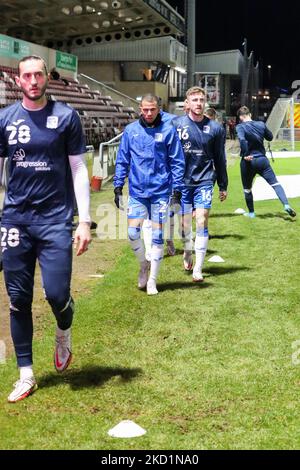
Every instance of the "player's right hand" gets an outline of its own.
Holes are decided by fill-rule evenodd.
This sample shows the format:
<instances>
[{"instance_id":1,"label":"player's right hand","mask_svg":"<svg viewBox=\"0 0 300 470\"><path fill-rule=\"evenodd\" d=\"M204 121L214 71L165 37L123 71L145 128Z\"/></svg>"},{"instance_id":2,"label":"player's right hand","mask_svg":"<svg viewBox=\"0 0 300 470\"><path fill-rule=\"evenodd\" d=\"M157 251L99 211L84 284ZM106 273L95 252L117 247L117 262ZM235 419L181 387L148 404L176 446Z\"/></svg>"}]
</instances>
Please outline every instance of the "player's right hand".
<instances>
[{"instance_id":1,"label":"player's right hand","mask_svg":"<svg viewBox=\"0 0 300 470\"><path fill-rule=\"evenodd\" d=\"M219 198L221 202L225 201L227 197L227 191L221 190L219 192Z\"/></svg>"},{"instance_id":2,"label":"player's right hand","mask_svg":"<svg viewBox=\"0 0 300 470\"><path fill-rule=\"evenodd\" d=\"M91 242L92 240L90 230L90 223L88 222L79 222L79 223L75 232L74 237L74 247L76 250L76 255L79 256L88 250L88 246Z\"/></svg>"}]
</instances>

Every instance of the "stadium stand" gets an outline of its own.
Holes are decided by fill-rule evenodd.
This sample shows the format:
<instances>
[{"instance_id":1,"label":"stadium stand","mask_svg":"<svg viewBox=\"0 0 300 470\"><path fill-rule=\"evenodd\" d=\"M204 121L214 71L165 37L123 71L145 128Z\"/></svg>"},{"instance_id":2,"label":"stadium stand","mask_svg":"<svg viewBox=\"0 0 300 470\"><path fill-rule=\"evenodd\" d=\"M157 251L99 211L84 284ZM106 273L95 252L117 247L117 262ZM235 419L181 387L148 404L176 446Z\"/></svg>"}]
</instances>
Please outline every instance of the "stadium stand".
<instances>
[{"instance_id":1,"label":"stadium stand","mask_svg":"<svg viewBox=\"0 0 300 470\"><path fill-rule=\"evenodd\" d=\"M102 141L103 143L121 133L126 125L136 119L137 113L133 107L124 106L122 102L113 100L110 95L102 95L100 91L91 90L87 84L82 84L77 80L73 80L68 78L61 77L55 80L50 79L46 93L47 97L55 101L62 101L76 109L80 117L85 134L87 145L92 145L96 149ZM17 73L16 69L0 65L0 108L13 103L17 100L22 99L22 93L15 84L14 77Z\"/></svg>"}]
</instances>

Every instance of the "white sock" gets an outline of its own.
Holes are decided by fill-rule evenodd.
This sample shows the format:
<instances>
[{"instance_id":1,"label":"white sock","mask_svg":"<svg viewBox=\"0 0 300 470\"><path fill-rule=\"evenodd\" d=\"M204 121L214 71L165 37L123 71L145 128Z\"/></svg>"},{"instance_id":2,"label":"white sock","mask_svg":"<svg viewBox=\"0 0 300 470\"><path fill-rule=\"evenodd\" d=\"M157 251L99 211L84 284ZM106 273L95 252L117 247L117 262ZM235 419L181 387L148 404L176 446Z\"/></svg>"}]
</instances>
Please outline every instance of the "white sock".
<instances>
[{"instance_id":1,"label":"white sock","mask_svg":"<svg viewBox=\"0 0 300 470\"><path fill-rule=\"evenodd\" d=\"M57 326L56 334L59 336L65 336L69 335L69 334L71 331L71 327L67 328L69 329L63 330L61 329Z\"/></svg>"},{"instance_id":2,"label":"white sock","mask_svg":"<svg viewBox=\"0 0 300 470\"><path fill-rule=\"evenodd\" d=\"M163 258L164 250L164 245L162 244L158 245L154 244L152 245L151 258L151 265L149 279L156 281L160 266L161 262Z\"/></svg>"},{"instance_id":3,"label":"white sock","mask_svg":"<svg viewBox=\"0 0 300 470\"><path fill-rule=\"evenodd\" d=\"M170 216L169 214L169 216L165 232L167 233L167 243L172 241L174 240L175 224L175 215Z\"/></svg>"},{"instance_id":4,"label":"white sock","mask_svg":"<svg viewBox=\"0 0 300 470\"><path fill-rule=\"evenodd\" d=\"M183 257L185 262L188 263L192 262L192 251L190 250L184 250Z\"/></svg>"},{"instance_id":5,"label":"white sock","mask_svg":"<svg viewBox=\"0 0 300 470\"><path fill-rule=\"evenodd\" d=\"M19 368L20 374L20 379L23 380L28 378L32 378L34 376L33 372L32 365L28 366L22 367Z\"/></svg>"},{"instance_id":6,"label":"white sock","mask_svg":"<svg viewBox=\"0 0 300 470\"><path fill-rule=\"evenodd\" d=\"M184 251L191 251L193 250L192 227L191 227L189 228L188 228L184 231L183 242L184 247Z\"/></svg>"},{"instance_id":7,"label":"white sock","mask_svg":"<svg viewBox=\"0 0 300 470\"><path fill-rule=\"evenodd\" d=\"M203 266L206 253L208 244L209 237L208 234L208 230L207 228L202 231L201 232L196 234L195 245L195 249L196 259L194 269L195 271L202 272L202 266Z\"/></svg>"},{"instance_id":8,"label":"white sock","mask_svg":"<svg viewBox=\"0 0 300 470\"><path fill-rule=\"evenodd\" d=\"M145 249L144 244L141 238L134 240L129 239L130 244L133 250L135 255L139 261L141 263L145 261L146 260L145 255Z\"/></svg>"},{"instance_id":9,"label":"white sock","mask_svg":"<svg viewBox=\"0 0 300 470\"><path fill-rule=\"evenodd\" d=\"M152 223L150 219L145 219L142 226L143 238L145 247L146 257L146 258L150 260L151 258L152 238Z\"/></svg>"}]
</instances>

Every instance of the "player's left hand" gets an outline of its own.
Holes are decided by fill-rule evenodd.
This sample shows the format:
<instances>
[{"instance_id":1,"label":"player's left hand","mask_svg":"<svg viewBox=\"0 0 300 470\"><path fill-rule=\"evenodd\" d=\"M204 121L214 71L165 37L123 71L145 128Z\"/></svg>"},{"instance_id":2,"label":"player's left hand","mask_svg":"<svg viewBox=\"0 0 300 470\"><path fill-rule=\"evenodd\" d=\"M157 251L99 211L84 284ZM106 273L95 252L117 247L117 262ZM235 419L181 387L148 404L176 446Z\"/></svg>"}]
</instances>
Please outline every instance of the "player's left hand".
<instances>
[{"instance_id":1,"label":"player's left hand","mask_svg":"<svg viewBox=\"0 0 300 470\"><path fill-rule=\"evenodd\" d=\"M170 203L170 208L174 213L178 213L180 209L181 205L181 200L182 194L180 191L176 190L174 190L172 196L171 194Z\"/></svg>"},{"instance_id":2,"label":"player's left hand","mask_svg":"<svg viewBox=\"0 0 300 470\"><path fill-rule=\"evenodd\" d=\"M74 247L76 251L77 256L79 256L88 250L88 246L89 244L92 240L90 230L90 224L86 222L80 222L75 232L74 239Z\"/></svg>"},{"instance_id":3,"label":"player's left hand","mask_svg":"<svg viewBox=\"0 0 300 470\"><path fill-rule=\"evenodd\" d=\"M219 191L219 198L221 202L224 201L227 197L227 191Z\"/></svg>"}]
</instances>

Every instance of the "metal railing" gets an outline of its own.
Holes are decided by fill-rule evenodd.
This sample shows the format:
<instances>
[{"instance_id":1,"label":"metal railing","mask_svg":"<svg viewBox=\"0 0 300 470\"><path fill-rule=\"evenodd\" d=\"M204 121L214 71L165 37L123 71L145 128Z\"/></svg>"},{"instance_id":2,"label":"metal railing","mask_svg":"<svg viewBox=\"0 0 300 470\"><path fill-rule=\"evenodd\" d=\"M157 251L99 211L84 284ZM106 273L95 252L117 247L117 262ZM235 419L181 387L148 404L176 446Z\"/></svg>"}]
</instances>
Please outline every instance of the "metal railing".
<instances>
[{"instance_id":1,"label":"metal railing","mask_svg":"<svg viewBox=\"0 0 300 470\"><path fill-rule=\"evenodd\" d=\"M103 185L112 178L115 173L115 169L116 159L121 138L124 133L120 133L120 134L116 136L112 139L107 142L100 143L99 148L99 159L95 160L93 174L97 176L102 176L103 180Z\"/></svg>"},{"instance_id":2,"label":"metal railing","mask_svg":"<svg viewBox=\"0 0 300 470\"><path fill-rule=\"evenodd\" d=\"M94 91L96 90L106 93L108 92L110 95L118 100L122 100L124 106L132 107L137 111L138 111L140 103L136 100L130 96L126 95L119 91L87 75L82 73L78 75L84 79L84 80L88 82L89 87Z\"/></svg>"}]
</instances>

